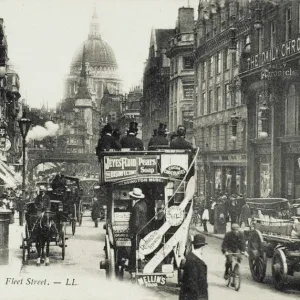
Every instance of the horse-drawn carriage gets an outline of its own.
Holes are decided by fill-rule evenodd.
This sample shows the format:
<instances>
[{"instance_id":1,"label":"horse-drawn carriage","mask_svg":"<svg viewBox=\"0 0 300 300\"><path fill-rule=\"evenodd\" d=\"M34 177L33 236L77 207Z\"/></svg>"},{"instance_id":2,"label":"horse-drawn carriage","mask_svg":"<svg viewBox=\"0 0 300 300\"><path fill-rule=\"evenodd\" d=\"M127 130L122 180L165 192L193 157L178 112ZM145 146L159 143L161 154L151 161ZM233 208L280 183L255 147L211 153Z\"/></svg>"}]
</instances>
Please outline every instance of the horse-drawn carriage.
<instances>
[{"instance_id":1,"label":"horse-drawn carriage","mask_svg":"<svg viewBox=\"0 0 300 300\"><path fill-rule=\"evenodd\" d=\"M44 259L44 248L46 245L46 265L50 264L49 263L49 249L50 243L61 247L62 251L62 259L66 258L65 257L65 250L66 230L62 215L63 209L61 201L51 200L51 207L50 211L41 212L37 210L35 202L30 202L26 204L25 211L26 211L25 216L26 220L25 229L25 237L22 233L22 244L20 247L22 250L22 259L23 263L26 263L30 257L34 247L36 248L38 256L37 264L40 265L40 259Z\"/></svg>"},{"instance_id":2,"label":"horse-drawn carriage","mask_svg":"<svg viewBox=\"0 0 300 300\"><path fill-rule=\"evenodd\" d=\"M101 167L100 174L100 184L105 186L108 199L107 209L105 245L105 261L100 262L100 268L105 270L108 278L118 278L123 279L124 273L130 261L133 244L138 246L133 249L136 253L135 267L131 271L131 280L141 285L152 287L166 284L166 278L174 276L174 270L180 268L181 262L184 258L188 236L188 232L192 214L192 204L195 190L194 165L198 151L184 150L159 150L155 151L113 151L103 152L99 158ZM143 227L133 238L129 228L129 222L132 208L135 202L128 194L134 188L140 188L145 195L147 206L148 217L147 230L148 234L142 237Z\"/></svg>"},{"instance_id":3,"label":"horse-drawn carriage","mask_svg":"<svg viewBox=\"0 0 300 300\"><path fill-rule=\"evenodd\" d=\"M272 259L272 275L274 282L276 288L282 290L288 281L288 276L293 276L295 272L300 272L300 224L297 217L293 213L292 207L288 200L280 198L254 198L246 200L249 205L252 217L248 243L249 263L252 276L255 281L262 282L266 274L267 262L268 257Z\"/></svg>"}]
</instances>

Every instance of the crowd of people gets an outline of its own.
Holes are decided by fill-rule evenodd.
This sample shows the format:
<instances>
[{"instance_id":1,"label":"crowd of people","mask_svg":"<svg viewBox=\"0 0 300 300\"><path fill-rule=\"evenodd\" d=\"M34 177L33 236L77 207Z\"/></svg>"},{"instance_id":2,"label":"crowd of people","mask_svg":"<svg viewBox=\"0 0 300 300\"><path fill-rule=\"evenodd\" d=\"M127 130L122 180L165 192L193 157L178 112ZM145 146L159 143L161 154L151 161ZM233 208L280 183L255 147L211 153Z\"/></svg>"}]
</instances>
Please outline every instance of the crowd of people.
<instances>
[{"instance_id":1,"label":"crowd of people","mask_svg":"<svg viewBox=\"0 0 300 300\"><path fill-rule=\"evenodd\" d=\"M126 136L121 137L120 131L118 129L114 129L111 124L107 123L103 128L96 149L96 154L99 156L101 152L106 151L113 150L117 151L123 149L145 150L145 147L141 139L137 138L138 130L138 123L134 122L131 122L127 131ZM193 147L191 143L185 140L186 130L185 126L179 125L176 133L168 133L167 129L165 124L160 123L157 129L154 129L154 133L148 144L147 150L168 149L192 149ZM169 139L167 138L169 135Z\"/></svg>"},{"instance_id":2,"label":"crowd of people","mask_svg":"<svg viewBox=\"0 0 300 300\"><path fill-rule=\"evenodd\" d=\"M215 197L204 197L203 193L200 193L200 197L197 198L195 202L195 214L199 217L194 219L201 221L200 222L203 226L204 231L207 232L207 225L208 221L213 226L215 222L215 210L218 205L222 205L224 209L224 222L231 222L232 225L236 223L240 226L249 226L250 210L249 206L245 200L245 196L241 194L239 195L231 194L230 196L228 193L220 194Z\"/></svg>"}]
</instances>

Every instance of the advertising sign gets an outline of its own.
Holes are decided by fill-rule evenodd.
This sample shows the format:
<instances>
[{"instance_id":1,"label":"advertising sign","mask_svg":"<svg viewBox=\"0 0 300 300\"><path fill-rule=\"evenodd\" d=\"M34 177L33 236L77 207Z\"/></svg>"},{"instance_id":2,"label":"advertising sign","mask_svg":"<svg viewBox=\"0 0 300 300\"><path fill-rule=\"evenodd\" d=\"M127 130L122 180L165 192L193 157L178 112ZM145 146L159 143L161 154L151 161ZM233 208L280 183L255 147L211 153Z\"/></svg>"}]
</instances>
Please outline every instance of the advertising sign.
<instances>
[{"instance_id":1,"label":"advertising sign","mask_svg":"<svg viewBox=\"0 0 300 300\"><path fill-rule=\"evenodd\" d=\"M104 170L105 170L104 174L105 178L104 178L106 182L113 181L126 177L136 175L150 175L157 174L157 156L140 156L136 157L130 156L126 157L122 156L106 156L104 159Z\"/></svg>"},{"instance_id":2,"label":"advertising sign","mask_svg":"<svg viewBox=\"0 0 300 300\"><path fill-rule=\"evenodd\" d=\"M166 275L138 275L136 276L137 280L137 283L141 286L151 287L164 286L166 283Z\"/></svg>"},{"instance_id":3,"label":"advertising sign","mask_svg":"<svg viewBox=\"0 0 300 300\"><path fill-rule=\"evenodd\" d=\"M166 220L170 225L171 226L178 226L183 222L184 218L184 211L178 206L170 206L166 211Z\"/></svg>"},{"instance_id":4,"label":"advertising sign","mask_svg":"<svg viewBox=\"0 0 300 300\"><path fill-rule=\"evenodd\" d=\"M139 248L139 252L143 255L147 255L153 252L159 245L160 244L163 237L163 236L159 231L155 230L154 230L144 237L140 242Z\"/></svg>"},{"instance_id":5,"label":"advertising sign","mask_svg":"<svg viewBox=\"0 0 300 300\"><path fill-rule=\"evenodd\" d=\"M130 217L130 212L115 212L114 215L114 221L120 222L129 221Z\"/></svg>"},{"instance_id":6,"label":"advertising sign","mask_svg":"<svg viewBox=\"0 0 300 300\"><path fill-rule=\"evenodd\" d=\"M162 154L161 157L161 172L163 176L178 178L180 178L184 177L188 169L188 154Z\"/></svg>"}]
</instances>

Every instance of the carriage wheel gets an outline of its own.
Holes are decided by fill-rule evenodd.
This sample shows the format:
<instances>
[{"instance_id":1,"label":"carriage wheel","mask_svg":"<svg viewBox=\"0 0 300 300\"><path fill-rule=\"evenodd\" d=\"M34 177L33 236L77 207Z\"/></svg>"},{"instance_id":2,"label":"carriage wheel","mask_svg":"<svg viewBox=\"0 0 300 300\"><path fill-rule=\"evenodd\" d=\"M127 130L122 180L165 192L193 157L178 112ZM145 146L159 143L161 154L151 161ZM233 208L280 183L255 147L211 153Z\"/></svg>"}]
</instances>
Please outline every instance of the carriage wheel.
<instances>
[{"instance_id":1,"label":"carriage wheel","mask_svg":"<svg viewBox=\"0 0 300 300\"><path fill-rule=\"evenodd\" d=\"M61 233L61 240L62 256L62 260L64 260L65 256L65 230L63 229Z\"/></svg>"},{"instance_id":2,"label":"carriage wheel","mask_svg":"<svg viewBox=\"0 0 300 300\"><path fill-rule=\"evenodd\" d=\"M23 234L21 234L22 244L22 262L23 264L27 264L28 260L30 256L30 248L27 242L27 239L24 238Z\"/></svg>"},{"instance_id":3,"label":"carriage wheel","mask_svg":"<svg viewBox=\"0 0 300 300\"><path fill-rule=\"evenodd\" d=\"M79 226L83 225L82 224L83 212L82 204L82 201L80 201L78 211L78 218Z\"/></svg>"},{"instance_id":4,"label":"carriage wheel","mask_svg":"<svg viewBox=\"0 0 300 300\"><path fill-rule=\"evenodd\" d=\"M254 280L258 282L262 282L264 278L266 273L267 261L266 254L264 250L264 243L263 238L259 230L255 230L250 233L248 245L249 253L249 264L252 276Z\"/></svg>"},{"instance_id":5,"label":"carriage wheel","mask_svg":"<svg viewBox=\"0 0 300 300\"><path fill-rule=\"evenodd\" d=\"M276 249L274 252L272 260L272 275L276 289L281 290L283 290L287 282L287 273L288 269L286 261L286 257L284 253L281 249Z\"/></svg>"}]
</instances>

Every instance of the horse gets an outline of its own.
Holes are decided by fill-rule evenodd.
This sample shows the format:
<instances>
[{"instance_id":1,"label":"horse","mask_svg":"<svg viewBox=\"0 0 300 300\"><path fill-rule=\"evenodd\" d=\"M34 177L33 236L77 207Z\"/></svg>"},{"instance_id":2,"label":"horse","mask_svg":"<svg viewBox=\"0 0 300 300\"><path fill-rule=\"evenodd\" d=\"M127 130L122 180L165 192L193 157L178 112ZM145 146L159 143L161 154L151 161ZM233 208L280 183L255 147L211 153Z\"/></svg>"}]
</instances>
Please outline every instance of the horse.
<instances>
[{"instance_id":1,"label":"horse","mask_svg":"<svg viewBox=\"0 0 300 300\"><path fill-rule=\"evenodd\" d=\"M49 249L51 237L53 222L54 221L50 219L50 212L46 211L47 212L42 212L40 217L38 218L36 226L36 247L38 255L37 262L36 261L37 266L40 266L41 262L45 257L45 265L48 266L50 265L49 254ZM45 244L46 246L46 258L44 252Z\"/></svg>"}]
</instances>

